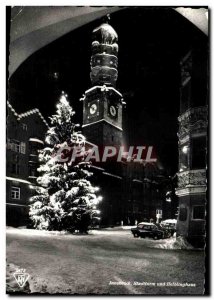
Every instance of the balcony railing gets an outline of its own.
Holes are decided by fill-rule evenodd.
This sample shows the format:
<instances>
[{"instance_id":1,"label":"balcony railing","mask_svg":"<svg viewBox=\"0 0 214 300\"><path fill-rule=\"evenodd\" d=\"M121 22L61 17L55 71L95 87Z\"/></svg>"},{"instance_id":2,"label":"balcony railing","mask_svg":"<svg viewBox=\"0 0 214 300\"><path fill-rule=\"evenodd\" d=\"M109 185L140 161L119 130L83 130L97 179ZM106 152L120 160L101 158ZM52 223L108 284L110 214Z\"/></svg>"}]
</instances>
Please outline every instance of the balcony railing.
<instances>
[{"instance_id":1,"label":"balcony railing","mask_svg":"<svg viewBox=\"0 0 214 300\"><path fill-rule=\"evenodd\" d=\"M207 106L203 106L199 107L191 108L184 113L178 117L179 125L179 130L178 134L179 140L183 138L187 135L191 133L200 133L205 131L206 133L208 122L208 117Z\"/></svg>"},{"instance_id":2,"label":"balcony railing","mask_svg":"<svg viewBox=\"0 0 214 300\"><path fill-rule=\"evenodd\" d=\"M185 171L178 173L178 188L183 188L193 186L205 186L206 184L206 170L204 169L200 169L198 170L193 170Z\"/></svg>"}]
</instances>

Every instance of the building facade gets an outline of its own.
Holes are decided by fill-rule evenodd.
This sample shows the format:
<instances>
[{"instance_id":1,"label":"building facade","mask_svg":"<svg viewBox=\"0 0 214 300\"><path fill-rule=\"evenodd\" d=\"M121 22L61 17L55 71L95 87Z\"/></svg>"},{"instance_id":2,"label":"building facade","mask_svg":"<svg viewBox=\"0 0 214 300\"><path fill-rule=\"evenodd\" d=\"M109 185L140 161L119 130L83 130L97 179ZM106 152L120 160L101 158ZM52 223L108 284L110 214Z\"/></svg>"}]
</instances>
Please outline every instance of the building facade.
<instances>
[{"instance_id":1,"label":"building facade","mask_svg":"<svg viewBox=\"0 0 214 300\"><path fill-rule=\"evenodd\" d=\"M36 183L38 163L38 150L43 148L45 135L48 125L38 109L33 109L24 113L20 114L17 113L9 102L7 102L7 132L6 155L6 219L7 225L18 226L25 225L28 221L28 200L33 193L33 187Z\"/></svg>"},{"instance_id":2,"label":"building facade","mask_svg":"<svg viewBox=\"0 0 214 300\"><path fill-rule=\"evenodd\" d=\"M179 127L178 137L179 155L178 185L176 193L179 198L179 210L177 230L177 234L184 237L195 245L200 245L204 243L205 235L205 222L207 178L206 174L207 170L206 160L207 154L207 137L208 115L207 102L208 98L207 73L207 61L206 50L193 50L188 53L181 62L181 81L180 116L178 117Z\"/></svg>"}]
</instances>

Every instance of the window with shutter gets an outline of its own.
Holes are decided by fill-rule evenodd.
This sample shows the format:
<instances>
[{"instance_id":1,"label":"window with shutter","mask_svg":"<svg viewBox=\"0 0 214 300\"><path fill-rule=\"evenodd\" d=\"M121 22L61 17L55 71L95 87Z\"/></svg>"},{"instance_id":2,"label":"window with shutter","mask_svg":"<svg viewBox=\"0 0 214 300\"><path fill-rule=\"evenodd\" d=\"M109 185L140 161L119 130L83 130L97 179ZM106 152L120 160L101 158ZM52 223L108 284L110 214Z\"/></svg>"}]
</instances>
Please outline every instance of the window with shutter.
<instances>
[{"instance_id":1,"label":"window with shutter","mask_svg":"<svg viewBox=\"0 0 214 300\"><path fill-rule=\"evenodd\" d=\"M10 147L11 150L16 152L20 152L20 142L16 140L11 140Z\"/></svg>"},{"instance_id":2,"label":"window with shutter","mask_svg":"<svg viewBox=\"0 0 214 300\"><path fill-rule=\"evenodd\" d=\"M19 151L23 154L27 153L26 152L26 144L23 142L21 142L21 145L20 150L22 151Z\"/></svg>"}]
</instances>

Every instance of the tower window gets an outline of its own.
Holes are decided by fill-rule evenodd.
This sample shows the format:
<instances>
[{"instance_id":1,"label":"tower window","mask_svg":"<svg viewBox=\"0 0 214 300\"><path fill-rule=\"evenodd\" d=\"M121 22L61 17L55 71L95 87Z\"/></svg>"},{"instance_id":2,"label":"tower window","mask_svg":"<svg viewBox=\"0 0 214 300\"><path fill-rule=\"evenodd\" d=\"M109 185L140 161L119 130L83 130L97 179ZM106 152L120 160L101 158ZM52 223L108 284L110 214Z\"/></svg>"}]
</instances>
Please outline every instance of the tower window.
<instances>
[{"instance_id":1,"label":"tower window","mask_svg":"<svg viewBox=\"0 0 214 300\"><path fill-rule=\"evenodd\" d=\"M112 138L112 143L114 140L114 136L112 134L111 140Z\"/></svg>"}]
</instances>

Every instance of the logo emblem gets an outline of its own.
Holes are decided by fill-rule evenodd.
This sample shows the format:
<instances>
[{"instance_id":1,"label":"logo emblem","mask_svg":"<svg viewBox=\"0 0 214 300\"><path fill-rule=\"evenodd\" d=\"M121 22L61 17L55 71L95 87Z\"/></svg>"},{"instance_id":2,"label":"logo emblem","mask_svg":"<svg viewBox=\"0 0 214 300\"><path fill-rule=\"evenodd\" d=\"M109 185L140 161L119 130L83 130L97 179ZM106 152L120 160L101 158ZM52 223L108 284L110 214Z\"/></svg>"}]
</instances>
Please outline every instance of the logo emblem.
<instances>
[{"instance_id":1,"label":"logo emblem","mask_svg":"<svg viewBox=\"0 0 214 300\"><path fill-rule=\"evenodd\" d=\"M25 272L27 270L23 269L20 269L16 271L13 275L17 283L21 288L24 287L25 283L26 283L30 276L29 274Z\"/></svg>"}]
</instances>

